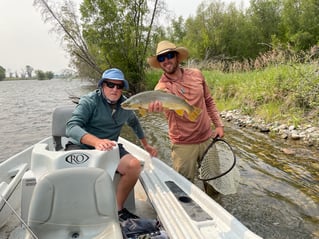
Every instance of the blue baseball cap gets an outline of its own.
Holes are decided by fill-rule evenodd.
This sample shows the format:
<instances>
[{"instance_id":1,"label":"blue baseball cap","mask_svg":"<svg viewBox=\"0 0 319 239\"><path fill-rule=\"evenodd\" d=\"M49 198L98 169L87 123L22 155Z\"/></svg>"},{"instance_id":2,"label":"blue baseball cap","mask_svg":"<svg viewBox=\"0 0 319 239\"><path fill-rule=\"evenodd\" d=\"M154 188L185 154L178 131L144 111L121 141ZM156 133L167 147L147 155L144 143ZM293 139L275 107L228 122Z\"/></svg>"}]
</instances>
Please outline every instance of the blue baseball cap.
<instances>
[{"instance_id":1,"label":"blue baseball cap","mask_svg":"<svg viewBox=\"0 0 319 239\"><path fill-rule=\"evenodd\" d=\"M107 70L102 74L102 78L101 78L98 83L98 87L101 87L104 81L109 80L114 80L123 81L124 85L124 89L128 90L129 89L129 85L127 80L126 80L122 71L116 68L112 68Z\"/></svg>"}]
</instances>

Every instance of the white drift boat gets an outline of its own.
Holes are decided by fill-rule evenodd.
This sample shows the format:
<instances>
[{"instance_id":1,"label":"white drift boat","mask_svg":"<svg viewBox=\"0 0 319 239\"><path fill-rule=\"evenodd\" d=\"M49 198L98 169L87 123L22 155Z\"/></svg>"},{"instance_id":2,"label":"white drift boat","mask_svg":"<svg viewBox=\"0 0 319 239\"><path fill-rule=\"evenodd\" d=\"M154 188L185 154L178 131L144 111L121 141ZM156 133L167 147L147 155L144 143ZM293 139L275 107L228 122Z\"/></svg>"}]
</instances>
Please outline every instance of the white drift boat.
<instances>
[{"instance_id":1,"label":"white drift boat","mask_svg":"<svg viewBox=\"0 0 319 239\"><path fill-rule=\"evenodd\" d=\"M64 135L65 129L65 122L70 118L73 107L68 106L55 109L53 114L52 135L36 144L13 156L0 164L0 228L11 223L10 217L18 217L20 223L11 233L10 239L26 238L53 239L63 239L76 238L81 239L124 238L118 218L114 189L119 176L115 172L119 158L118 153L118 147L106 152L90 150L63 151L63 146L67 140ZM162 235L166 235L170 238L182 239L189 238L203 238L252 239L261 238L247 228L199 188L177 173L170 167L157 158L151 158L148 153L136 145L120 137L119 141L129 152L138 158L144 167L137 184L131 193L125 205L128 209L141 217L157 219L161 222L163 230ZM154 238L160 238L159 234L153 234Z\"/></svg>"}]
</instances>

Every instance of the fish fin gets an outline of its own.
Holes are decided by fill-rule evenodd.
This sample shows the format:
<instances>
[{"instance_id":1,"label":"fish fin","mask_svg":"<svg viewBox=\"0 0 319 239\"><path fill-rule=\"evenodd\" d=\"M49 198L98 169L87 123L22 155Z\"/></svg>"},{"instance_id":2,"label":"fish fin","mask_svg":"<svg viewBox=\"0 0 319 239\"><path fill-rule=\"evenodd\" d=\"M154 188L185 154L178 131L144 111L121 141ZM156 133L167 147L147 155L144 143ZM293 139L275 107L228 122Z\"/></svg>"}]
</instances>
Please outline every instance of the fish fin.
<instances>
[{"instance_id":1,"label":"fish fin","mask_svg":"<svg viewBox=\"0 0 319 239\"><path fill-rule=\"evenodd\" d=\"M145 116L147 114L147 110L143 109L145 108L141 108L139 109L139 113L141 116Z\"/></svg>"},{"instance_id":2,"label":"fish fin","mask_svg":"<svg viewBox=\"0 0 319 239\"><path fill-rule=\"evenodd\" d=\"M194 108L188 115L189 120L193 122L195 122L199 115L201 114L202 110L200 108L196 107L194 107Z\"/></svg>"},{"instance_id":3,"label":"fish fin","mask_svg":"<svg viewBox=\"0 0 319 239\"><path fill-rule=\"evenodd\" d=\"M180 110L178 109L174 111L180 116L183 116L184 114L184 110Z\"/></svg>"}]
</instances>

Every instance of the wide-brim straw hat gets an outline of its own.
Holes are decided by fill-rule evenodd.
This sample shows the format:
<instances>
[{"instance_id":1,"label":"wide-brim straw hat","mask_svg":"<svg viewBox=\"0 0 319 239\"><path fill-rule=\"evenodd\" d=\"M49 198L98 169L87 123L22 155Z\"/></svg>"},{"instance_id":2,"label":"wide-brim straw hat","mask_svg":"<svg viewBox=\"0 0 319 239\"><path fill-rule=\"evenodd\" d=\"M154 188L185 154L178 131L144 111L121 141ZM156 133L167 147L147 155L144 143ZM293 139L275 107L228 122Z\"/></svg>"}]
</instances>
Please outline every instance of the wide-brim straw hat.
<instances>
[{"instance_id":1,"label":"wide-brim straw hat","mask_svg":"<svg viewBox=\"0 0 319 239\"><path fill-rule=\"evenodd\" d=\"M187 58L189 54L187 48L183 47L177 47L175 44L165 40L158 43L156 53L156 55L152 56L147 59L148 64L153 67L156 68L160 68L160 65L158 61L157 60L157 56L163 54L167 52L171 52L173 51L178 52L178 55L177 55L179 62L181 62Z\"/></svg>"}]
</instances>

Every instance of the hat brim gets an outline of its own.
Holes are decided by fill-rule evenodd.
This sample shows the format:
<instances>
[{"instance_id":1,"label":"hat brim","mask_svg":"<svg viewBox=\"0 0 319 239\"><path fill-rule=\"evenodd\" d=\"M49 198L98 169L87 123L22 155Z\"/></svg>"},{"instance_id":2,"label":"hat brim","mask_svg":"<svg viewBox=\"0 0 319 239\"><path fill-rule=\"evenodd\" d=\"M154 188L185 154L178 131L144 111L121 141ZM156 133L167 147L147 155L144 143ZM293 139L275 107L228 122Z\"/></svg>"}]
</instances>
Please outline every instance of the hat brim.
<instances>
[{"instance_id":1,"label":"hat brim","mask_svg":"<svg viewBox=\"0 0 319 239\"><path fill-rule=\"evenodd\" d=\"M151 67L156 68L161 68L160 65L160 64L157 60L157 56L163 54L167 52L171 52L174 51L178 52L178 61L181 62L186 59L188 58L189 53L187 49L183 47L178 47L174 49L167 49L158 53L157 55L149 57L147 60L148 63Z\"/></svg>"},{"instance_id":2,"label":"hat brim","mask_svg":"<svg viewBox=\"0 0 319 239\"><path fill-rule=\"evenodd\" d=\"M124 85L124 89L127 90L129 89L129 85L127 80L123 79L113 78L104 78L100 79L98 83L98 87L101 87L104 81L111 80L122 81Z\"/></svg>"}]
</instances>

